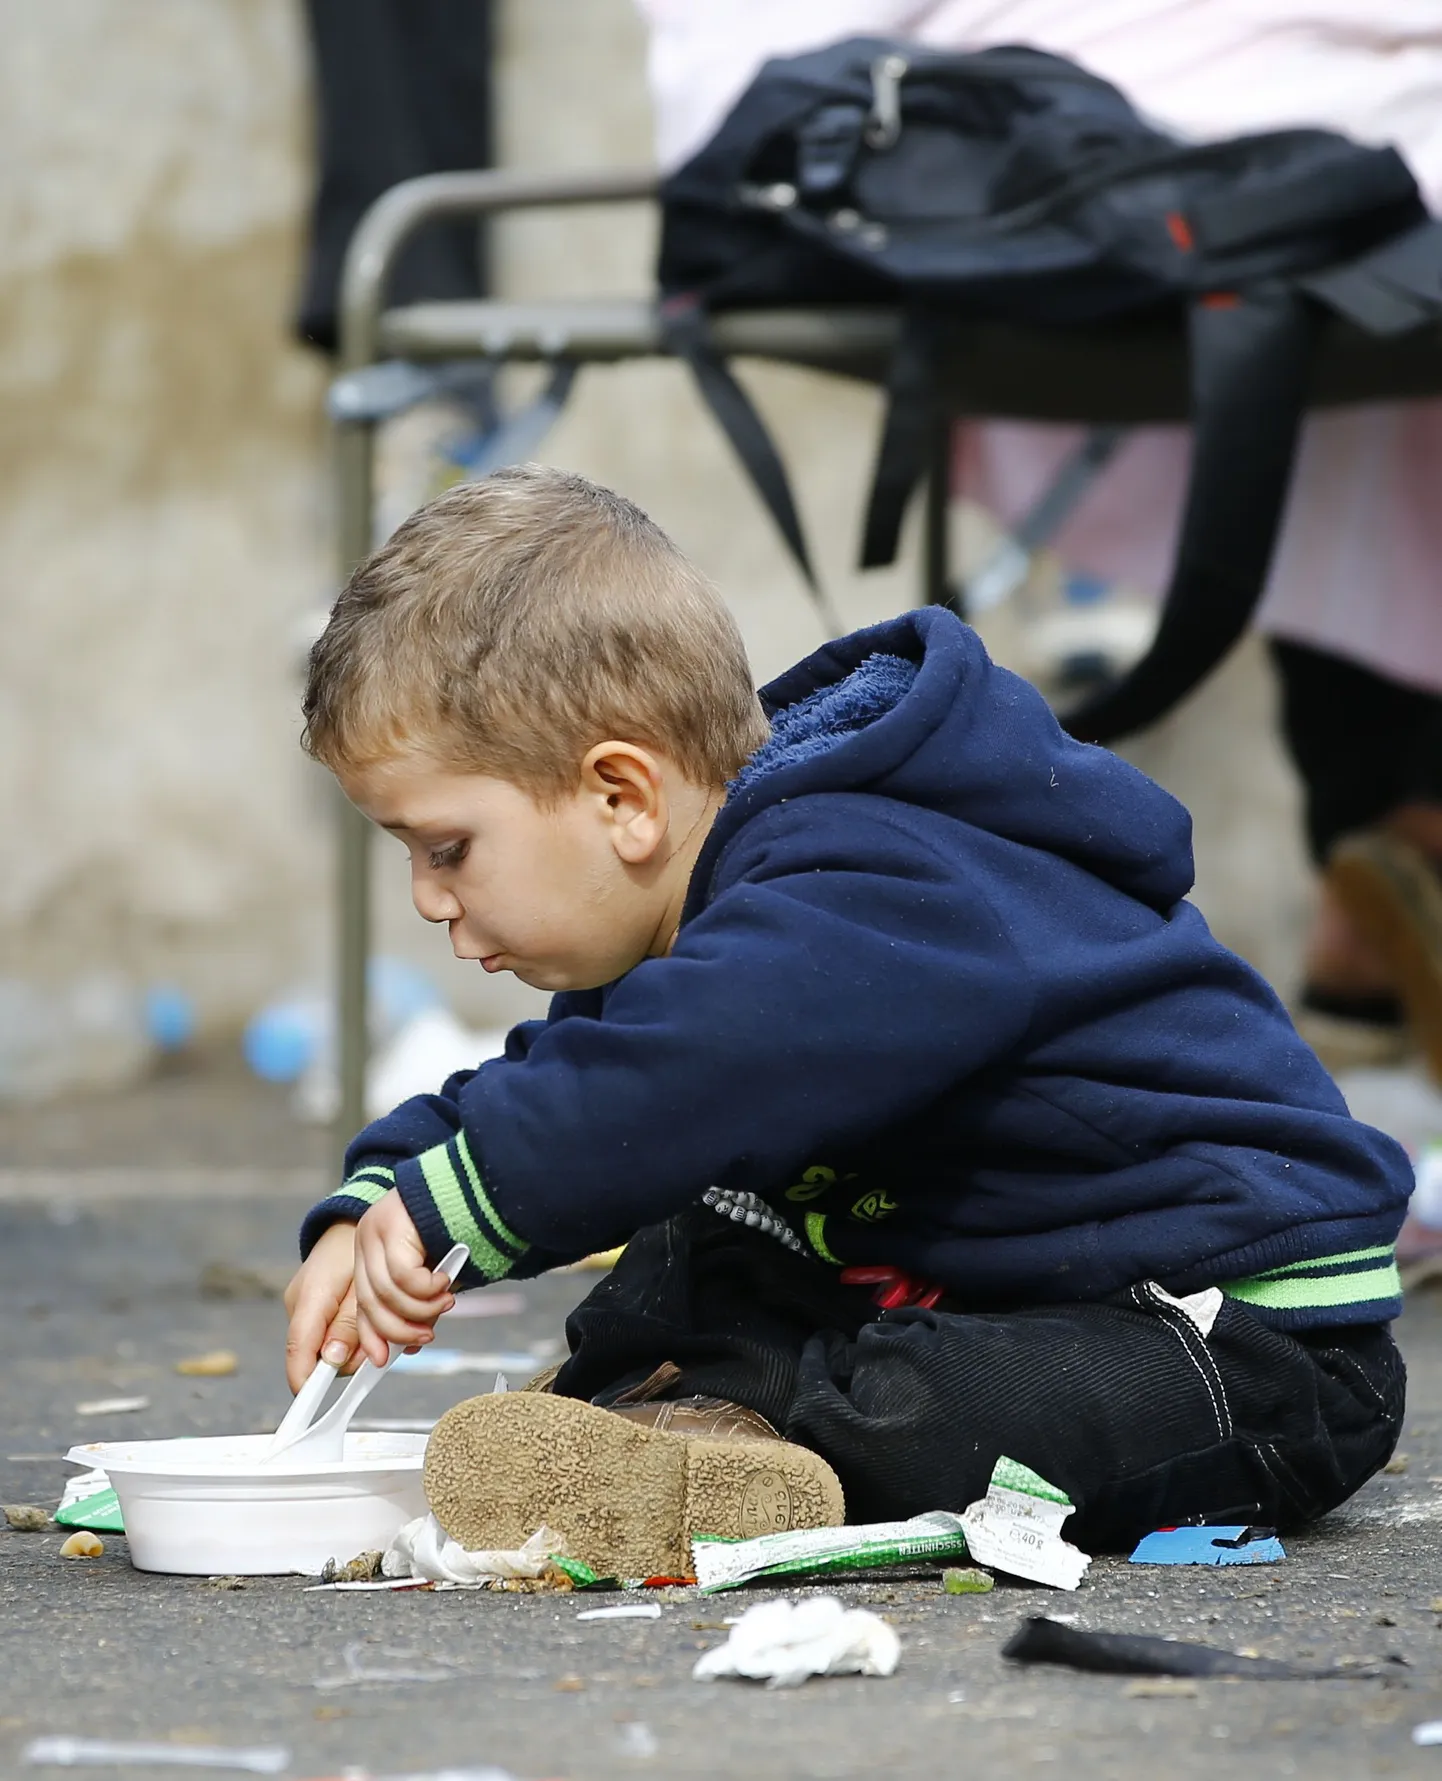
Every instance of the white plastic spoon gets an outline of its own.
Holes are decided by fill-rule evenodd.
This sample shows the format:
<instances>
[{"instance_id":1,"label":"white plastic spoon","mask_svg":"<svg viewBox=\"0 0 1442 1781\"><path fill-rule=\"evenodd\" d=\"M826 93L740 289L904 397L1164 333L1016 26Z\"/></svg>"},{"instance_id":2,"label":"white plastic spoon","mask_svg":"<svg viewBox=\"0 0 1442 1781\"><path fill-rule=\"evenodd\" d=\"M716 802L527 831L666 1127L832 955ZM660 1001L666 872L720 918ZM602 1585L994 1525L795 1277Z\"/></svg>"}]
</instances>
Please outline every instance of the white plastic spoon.
<instances>
[{"instance_id":1,"label":"white plastic spoon","mask_svg":"<svg viewBox=\"0 0 1442 1781\"><path fill-rule=\"evenodd\" d=\"M264 1457L268 1459L289 1446L310 1427L338 1371L336 1366L321 1359L298 1391L275 1433Z\"/></svg>"},{"instance_id":2,"label":"white plastic spoon","mask_svg":"<svg viewBox=\"0 0 1442 1781\"><path fill-rule=\"evenodd\" d=\"M268 1462L284 1455L288 1461L335 1461L344 1457L344 1438L351 1419L403 1348L390 1343L386 1368L377 1367L367 1356L337 1400L325 1414L316 1418L316 1413L338 1371L331 1364L321 1360L298 1392L264 1456ZM453 1283L469 1259L469 1248L459 1243L452 1248L433 1271Z\"/></svg>"}]
</instances>

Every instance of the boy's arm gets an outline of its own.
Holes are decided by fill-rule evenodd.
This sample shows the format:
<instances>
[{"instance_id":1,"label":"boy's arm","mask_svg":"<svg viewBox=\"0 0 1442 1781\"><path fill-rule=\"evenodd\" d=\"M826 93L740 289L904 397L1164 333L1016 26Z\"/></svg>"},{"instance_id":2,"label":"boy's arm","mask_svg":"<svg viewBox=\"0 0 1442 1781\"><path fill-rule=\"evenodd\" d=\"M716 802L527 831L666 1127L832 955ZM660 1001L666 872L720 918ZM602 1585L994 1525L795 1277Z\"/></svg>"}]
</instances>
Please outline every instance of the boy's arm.
<instances>
[{"instance_id":1,"label":"boy's arm","mask_svg":"<svg viewBox=\"0 0 1442 1781\"><path fill-rule=\"evenodd\" d=\"M394 1167L394 1183L432 1259L464 1240L480 1273L491 1279L536 1270L536 1253L577 1255L609 1246L687 1206L710 1185L765 1191L817 1158L847 1147L924 1108L951 1084L1003 1053L1024 1033L1032 1011L1026 976L1000 916L982 897L961 895L955 865L864 796L828 799L831 820L820 834L797 799L752 821L726 860L728 882L682 931L670 956L645 961L607 992L600 1016L550 1023L520 1061L484 1064L457 1092L457 1127Z\"/></svg>"},{"instance_id":2,"label":"boy's arm","mask_svg":"<svg viewBox=\"0 0 1442 1781\"><path fill-rule=\"evenodd\" d=\"M300 1235L301 1256L304 1262L323 1233L336 1222L356 1223L394 1184L397 1165L449 1141L461 1126L460 1093L477 1072L465 1069L450 1076L437 1093L414 1097L363 1129L346 1149L342 1186L311 1209L304 1219ZM594 998L563 993L553 997L546 1019L520 1023L507 1034L504 1058L512 1062L522 1062L538 1035L553 1021L564 1018L579 1003L589 1007ZM486 1276L469 1267L456 1284L459 1290L483 1284Z\"/></svg>"}]
</instances>

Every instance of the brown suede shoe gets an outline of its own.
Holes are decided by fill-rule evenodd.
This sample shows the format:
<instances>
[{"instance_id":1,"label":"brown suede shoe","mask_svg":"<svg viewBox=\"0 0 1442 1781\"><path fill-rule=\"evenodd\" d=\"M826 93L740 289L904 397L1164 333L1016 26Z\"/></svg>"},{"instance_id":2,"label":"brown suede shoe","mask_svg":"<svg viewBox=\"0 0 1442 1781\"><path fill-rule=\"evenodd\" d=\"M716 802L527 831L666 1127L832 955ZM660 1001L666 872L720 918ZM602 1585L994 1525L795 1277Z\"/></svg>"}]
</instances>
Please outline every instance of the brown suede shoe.
<instances>
[{"instance_id":1,"label":"brown suede shoe","mask_svg":"<svg viewBox=\"0 0 1442 1781\"><path fill-rule=\"evenodd\" d=\"M809 1450L782 1440L764 1419L738 1406L706 1399L628 1405L612 1410L542 1392L480 1396L456 1406L438 1421L427 1446L423 1479L429 1505L446 1533L467 1548L512 1549L543 1524L566 1536L569 1552L602 1574L629 1578L692 1573L691 1538L701 1533L737 1539L789 1529L840 1525L845 1517L842 1486L826 1462Z\"/></svg>"},{"instance_id":2,"label":"brown suede shoe","mask_svg":"<svg viewBox=\"0 0 1442 1781\"><path fill-rule=\"evenodd\" d=\"M782 1441L779 1432L759 1413L723 1399L700 1396L659 1402L618 1403L609 1407L612 1414L620 1415L639 1425L680 1435L746 1441Z\"/></svg>"},{"instance_id":3,"label":"brown suede shoe","mask_svg":"<svg viewBox=\"0 0 1442 1781\"><path fill-rule=\"evenodd\" d=\"M1352 835L1338 844L1328 860L1326 879L1329 887L1348 916L1385 959L1412 1032L1435 1081L1442 1082L1442 876L1424 853L1402 839L1379 831Z\"/></svg>"}]
</instances>

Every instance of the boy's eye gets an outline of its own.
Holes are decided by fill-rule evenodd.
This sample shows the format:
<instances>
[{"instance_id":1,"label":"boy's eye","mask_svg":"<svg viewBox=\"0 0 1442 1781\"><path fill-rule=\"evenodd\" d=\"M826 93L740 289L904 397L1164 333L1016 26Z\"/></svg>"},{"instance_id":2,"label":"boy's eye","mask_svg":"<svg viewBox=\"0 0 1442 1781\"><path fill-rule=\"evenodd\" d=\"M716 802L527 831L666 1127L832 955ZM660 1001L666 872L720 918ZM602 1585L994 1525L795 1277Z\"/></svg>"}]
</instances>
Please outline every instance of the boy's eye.
<instances>
[{"instance_id":1,"label":"boy's eye","mask_svg":"<svg viewBox=\"0 0 1442 1781\"><path fill-rule=\"evenodd\" d=\"M432 870L442 870L459 864L465 858L468 843L460 841L443 848L430 850L429 855L429 865Z\"/></svg>"}]
</instances>

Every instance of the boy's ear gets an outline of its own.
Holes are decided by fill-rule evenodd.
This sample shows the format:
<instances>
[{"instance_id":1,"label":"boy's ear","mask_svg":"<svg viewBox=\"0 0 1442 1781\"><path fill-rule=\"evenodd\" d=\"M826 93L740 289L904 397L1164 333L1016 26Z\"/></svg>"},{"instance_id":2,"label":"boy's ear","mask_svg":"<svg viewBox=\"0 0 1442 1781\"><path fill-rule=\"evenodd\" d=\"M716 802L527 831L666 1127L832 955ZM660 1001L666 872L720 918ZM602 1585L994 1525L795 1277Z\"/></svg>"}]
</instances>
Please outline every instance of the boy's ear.
<instances>
[{"instance_id":1,"label":"boy's ear","mask_svg":"<svg viewBox=\"0 0 1442 1781\"><path fill-rule=\"evenodd\" d=\"M665 838L670 815L664 770L658 756L637 745L612 741L595 744L581 763L581 790L598 800L616 852L626 865L642 865L651 859Z\"/></svg>"}]
</instances>

